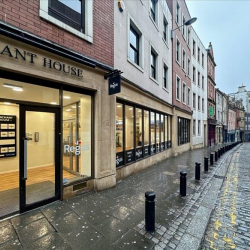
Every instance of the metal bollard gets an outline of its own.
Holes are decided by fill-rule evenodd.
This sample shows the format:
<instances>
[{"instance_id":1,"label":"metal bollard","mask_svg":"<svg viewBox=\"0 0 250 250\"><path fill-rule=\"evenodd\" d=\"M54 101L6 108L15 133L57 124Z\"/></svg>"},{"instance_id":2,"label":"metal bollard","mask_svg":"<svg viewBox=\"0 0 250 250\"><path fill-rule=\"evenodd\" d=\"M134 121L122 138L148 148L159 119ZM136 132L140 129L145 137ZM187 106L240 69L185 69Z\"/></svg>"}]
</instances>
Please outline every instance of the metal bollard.
<instances>
[{"instance_id":1,"label":"metal bollard","mask_svg":"<svg viewBox=\"0 0 250 250\"><path fill-rule=\"evenodd\" d=\"M185 171L181 171L180 174L180 195L182 196L186 196L186 179L187 173Z\"/></svg>"},{"instance_id":2,"label":"metal bollard","mask_svg":"<svg viewBox=\"0 0 250 250\"><path fill-rule=\"evenodd\" d=\"M208 160L209 158L208 157L204 157L204 171L208 171Z\"/></svg>"},{"instance_id":3,"label":"metal bollard","mask_svg":"<svg viewBox=\"0 0 250 250\"><path fill-rule=\"evenodd\" d=\"M219 148L218 150L218 158L220 158L221 154L221 150Z\"/></svg>"},{"instance_id":4,"label":"metal bollard","mask_svg":"<svg viewBox=\"0 0 250 250\"><path fill-rule=\"evenodd\" d=\"M217 151L215 151L215 162L219 161L218 160L219 150Z\"/></svg>"},{"instance_id":5,"label":"metal bollard","mask_svg":"<svg viewBox=\"0 0 250 250\"><path fill-rule=\"evenodd\" d=\"M200 173L201 163L197 162L195 164L195 178L196 180L200 180Z\"/></svg>"},{"instance_id":6,"label":"metal bollard","mask_svg":"<svg viewBox=\"0 0 250 250\"><path fill-rule=\"evenodd\" d=\"M150 232L154 232L155 230L155 196L156 198L155 192L151 191L147 191L145 194L145 221L146 231Z\"/></svg>"},{"instance_id":7,"label":"metal bollard","mask_svg":"<svg viewBox=\"0 0 250 250\"><path fill-rule=\"evenodd\" d=\"M214 153L210 153L210 164L212 167L214 158Z\"/></svg>"}]
</instances>

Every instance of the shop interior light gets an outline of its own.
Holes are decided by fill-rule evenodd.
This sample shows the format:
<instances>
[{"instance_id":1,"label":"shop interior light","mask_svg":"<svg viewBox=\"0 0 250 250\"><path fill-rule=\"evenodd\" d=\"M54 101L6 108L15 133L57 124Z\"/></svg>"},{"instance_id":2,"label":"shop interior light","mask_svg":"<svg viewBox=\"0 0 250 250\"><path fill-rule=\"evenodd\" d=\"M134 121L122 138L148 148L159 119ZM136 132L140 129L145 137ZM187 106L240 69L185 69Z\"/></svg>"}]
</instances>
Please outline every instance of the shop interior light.
<instances>
[{"instance_id":1,"label":"shop interior light","mask_svg":"<svg viewBox=\"0 0 250 250\"><path fill-rule=\"evenodd\" d=\"M66 112L70 112L72 110L70 109L66 109Z\"/></svg>"},{"instance_id":2,"label":"shop interior light","mask_svg":"<svg viewBox=\"0 0 250 250\"><path fill-rule=\"evenodd\" d=\"M4 102L5 105L11 105L11 103L9 102Z\"/></svg>"},{"instance_id":3,"label":"shop interior light","mask_svg":"<svg viewBox=\"0 0 250 250\"><path fill-rule=\"evenodd\" d=\"M63 96L64 99L71 99L71 97L69 96Z\"/></svg>"},{"instance_id":4,"label":"shop interior light","mask_svg":"<svg viewBox=\"0 0 250 250\"><path fill-rule=\"evenodd\" d=\"M117 105L117 108L121 108L122 106L121 105Z\"/></svg>"},{"instance_id":5,"label":"shop interior light","mask_svg":"<svg viewBox=\"0 0 250 250\"><path fill-rule=\"evenodd\" d=\"M76 105L73 105L72 108L76 109Z\"/></svg>"},{"instance_id":6,"label":"shop interior light","mask_svg":"<svg viewBox=\"0 0 250 250\"><path fill-rule=\"evenodd\" d=\"M22 92L23 91L23 87L15 85L5 83L4 82L3 87L14 89L12 90Z\"/></svg>"},{"instance_id":7,"label":"shop interior light","mask_svg":"<svg viewBox=\"0 0 250 250\"><path fill-rule=\"evenodd\" d=\"M52 102L49 104L56 105L58 104L56 102Z\"/></svg>"}]
</instances>

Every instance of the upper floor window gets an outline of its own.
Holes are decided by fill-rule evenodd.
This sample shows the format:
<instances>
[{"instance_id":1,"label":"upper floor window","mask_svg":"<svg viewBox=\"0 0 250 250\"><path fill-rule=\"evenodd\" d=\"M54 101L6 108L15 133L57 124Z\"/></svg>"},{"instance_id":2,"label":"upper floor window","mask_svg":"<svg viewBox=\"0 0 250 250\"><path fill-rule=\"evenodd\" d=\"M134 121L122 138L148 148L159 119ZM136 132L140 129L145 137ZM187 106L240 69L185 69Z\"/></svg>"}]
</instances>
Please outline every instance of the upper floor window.
<instances>
[{"instance_id":1,"label":"upper floor window","mask_svg":"<svg viewBox=\"0 0 250 250\"><path fill-rule=\"evenodd\" d=\"M182 98L183 100L182 99L183 103L186 103L186 85L187 84L183 83L182 96L183 94Z\"/></svg>"},{"instance_id":2,"label":"upper floor window","mask_svg":"<svg viewBox=\"0 0 250 250\"><path fill-rule=\"evenodd\" d=\"M204 68L204 54L202 52L202 65Z\"/></svg>"},{"instance_id":3,"label":"upper floor window","mask_svg":"<svg viewBox=\"0 0 250 250\"><path fill-rule=\"evenodd\" d=\"M190 95L191 91L189 87L188 89L187 96L187 105L190 106Z\"/></svg>"},{"instance_id":4,"label":"upper floor window","mask_svg":"<svg viewBox=\"0 0 250 250\"><path fill-rule=\"evenodd\" d=\"M168 23L165 17L163 19L163 37L164 41L166 41L167 43L168 39Z\"/></svg>"},{"instance_id":5,"label":"upper floor window","mask_svg":"<svg viewBox=\"0 0 250 250\"><path fill-rule=\"evenodd\" d=\"M195 56L196 44L196 43L193 39L193 56Z\"/></svg>"},{"instance_id":6,"label":"upper floor window","mask_svg":"<svg viewBox=\"0 0 250 250\"><path fill-rule=\"evenodd\" d=\"M168 89L168 68L164 63L163 74L163 85L165 89Z\"/></svg>"},{"instance_id":7,"label":"upper floor window","mask_svg":"<svg viewBox=\"0 0 250 250\"><path fill-rule=\"evenodd\" d=\"M200 72L198 70L198 86L200 86Z\"/></svg>"},{"instance_id":8,"label":"upper floor window","mask_svg":"<svg viewBox=\"0 0 250 250\"><path fill-rule=\"evenodd\" d=\"M187 72L188 76L190 76L190 59L188 59Z\"/></svg>"},{"instance_id":9,"label":"upper floor window","mask_svg":"<svg viewBox=\"0 0 250 250\"><path fill-rule=\"evenodd\" d=\"M184 50L183 49L182 63L182 67L185 72L186 70L186 54Z\"/></svg>"},{"instance_id":10,"label":"upper floor window","mask_svg":"<svg viewBox=\"0 0 250 250\"><path fill-rule=\"evenodd\" d=\"M130 57L131 61L138 65L139 65L139 40L140 36L131 25L130 28Z\"/></svg>"},{"instance_id":11,"label":"upper floor window","mask_svg":"<svg viewBox=\"0 0 250 250\"><path fill-rule=\"evenodd\" d=\"M176 80L176 99L180 100L180 86L181 88L180 83L180 79L177 75Z\"/></svg>"},{"instance_id":12,"label":"upper floor window","mask_svg":"<svg viewBox=\"0 0 250 250\"><path fill-rule=\"evenodd\" d=\"M190 46L190 29L188 29L187 40L188 46Z\"/></svg>"},{"instance_id":13,"label":"upper floor window","mask_svg":"<svg viewBox=\"0 0 250 250\"><path fill-rule=\"evenodd\" d=\"M204 112L204 99L202 99L202 112Z\"/></svg>"},{"instance_id":14,"label":"upper floor window","mask_svg":"<svg viewBox=\"0 0 250 250\"><path fill-rule=\"evenodd\" d=\"M178 39L176 41L176 61L180 63L180 43Z\"/></svg>"},{"instance_id":15,"label":"upper floor window","mask_svg":"<svg viewBox=\"0 0 250 250\"><path fill-rule=\"evenodd\" d=\"M184 15L183 17L183 21L182 26L183 24L182 29L182 34L185 39L186 36L186 28L185 23L186 21Z\"/></svg>"},{"instance_id":16,"label":"upper floor window","mask_svg":"<svg viewBox=\"0 0 250 250\"><path fill-rule=\"evenodd\" d=\"M193 93L193 109L196 109L196 95L197 94Z\"/></svg>"},{"instance_id":17,"label":"upper floor window","mask_svg":"<svg viewBox=\"0 0 250 250\"><path fill-rule=\"evenodd\" d=\"M193 67L193 80L194 84L196 80L196 69L197 68Z\"/></svg>"},{"instance_id":18,"label":"upper floor window","mask_svg":"<svg viewBox=\"0 0 250 250\"><path fill-rule=\"evenodd\" d=\"M157 58L157 54L151 49L151 72L150 76L154 79L156 80L157 76L156 72L157 68L155 67L157 67L156 62Z\"/></svg>"},{"instance_id":19,"label":"upper floor window","mask_svg":"<svg viewBox=\"0 0 250 250\"><path fill-rule=\"evenodd\" d=\"M202 89L204 89L204 76L202 76Z\"/></svg>"},{"instance_id":20,"label":"upper floor window","mask_svg":"<svg viewBox=\"0 0 250 250\"><path fill-rule=\"evenodd\" d=\"M151 16L155 23L156 21L156 8L157 0L151 0L150 4L150 8Z\"/></svg>"},{"instance_id":21,"label":"upper floor window","mask_svg":"<svg viewBox=\"0 0 250 250\"><path fill-rule=\"evenodd\" d=\"M180 24L180 7L177 1L176 4L176 20L177 24Z\"/></svg>"},{"instance_id":22,"label":"upper floor window","mask_svg":"<svg viewBox=\"0 0 250 250\"><path fill-rule=\"evenodd\" d=\"M198 96L198 109L200 112L200 96Z\"/></svg>"},{"instance_id":23,"label":"upper floor window","mask_svg":"<svg viewBox=\"0 0 250 250\"><path fill-rule=\"evenodd\" d=\"M197 59L199 63L200 61L200 48L198 46L198 50L197 54L198 52Z\"/></svg>"},{"instance_id":24,"label":"upper floor window","mask_svg":"<svg viewBox=\"0 0 250 250\"><path fill-rule=\"evenodd\" d=\"M55 18L69 26L75 29L84 33L85 31L85 0L70 0L72 1L64 0L50 0L49 3L49 7L48 11L49 15Z\"/></svg>"}]
</instances>

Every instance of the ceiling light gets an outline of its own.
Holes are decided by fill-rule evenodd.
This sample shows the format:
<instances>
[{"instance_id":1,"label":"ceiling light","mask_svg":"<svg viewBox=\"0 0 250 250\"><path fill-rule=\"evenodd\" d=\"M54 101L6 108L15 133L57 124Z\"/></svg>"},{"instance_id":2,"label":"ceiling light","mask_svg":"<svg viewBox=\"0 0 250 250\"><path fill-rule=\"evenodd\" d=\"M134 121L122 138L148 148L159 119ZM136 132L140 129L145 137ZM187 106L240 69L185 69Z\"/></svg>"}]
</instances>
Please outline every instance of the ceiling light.
<instances>
[{"instance_id":1,"label":"ceiling light","mask_svg":"<svg viewBox=\"0 0 250 250\"><path fill-rule=\"evenodd\" d=\"M129 108L129 110L133 110L133 108Z\"/></svg>"},{"instance_id":2,"label":"ceiling light","mask_svg":"<svg viewBox=\"0 0 250 250\"><path fill-rule=\"evenodd\" d=\"M76 105L73 105L72 108L76 109Z\"/></svg>"},{"instance_id":3,"label":"ceiling light","mask_svg":"<svg viewBox=\"0 0 250 250\"><path fill-rule=\"evenodd\" d=\"M9 102L4 102L5 105L11 105L11 103Z\"/></svg>"},{"instance_id":4,"label":"ceiling light","mask_svg":"<svg viewBox=\"0 0 250 250\"><path fill-rule=\"evenodd\" d=\"M67 112L71 111L71 109L66 109L66 113Z\"/></svg>"},{"instance_id":5,"label":"ceiling light","mask_svg":"<svg viewBox=\"0 0 250 250\"><path fill-rule=\"evenodd\" d=\"M15 91L23 91L23 87L15 85L4 83L3 86L4 87L13 89Z\"/></svg>"},{"instance_id":6,"label":"ceiling light","mask_svg":"<svg viewBox=\"0 0 250 250\"><path fill-rule=\"evenodd\" d=\"M56 105L58 104L56 102L52 102L49 104Z\"/></svg>"},{"instance_id":7,"label":"ceiling light","mask_svg":"<svg viewBox=\"0 0 250 250\"><path fill-rule=\"evenodd\" d=\"M64 99L71 99L71 97L69 96L63 96Z\"/></svg>"},{"instance_id":8,"label":"ceiling light","mask_svg":"<svg viewBox=\"0 0 250 250\"><path fill-rule=\"evenodd\" d=\"M117 105L117 108L121 108L122 106L121 105Z\"/></svg>"}]
</instances>

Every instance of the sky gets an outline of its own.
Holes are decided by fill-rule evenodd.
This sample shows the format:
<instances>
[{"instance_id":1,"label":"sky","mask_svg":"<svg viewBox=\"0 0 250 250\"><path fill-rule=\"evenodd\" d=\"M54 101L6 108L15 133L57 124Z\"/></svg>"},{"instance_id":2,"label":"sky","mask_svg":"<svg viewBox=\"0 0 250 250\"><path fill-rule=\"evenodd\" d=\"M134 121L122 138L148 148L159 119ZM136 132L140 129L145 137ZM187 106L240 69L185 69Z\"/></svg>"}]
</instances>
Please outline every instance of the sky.
<instances>
[{"instance_id":1,"label":"sky","mask_svg":"<svg viewBox=\"0 0 250 250\"><path fill-rule=\"evenodd\" d=\"M217 89L218 88L227 94L237 92L237 87L243 84L245 85L248 91L250 91L250 0L186 0L191 17L196 17L199 19L192 25L205 47L208 48L209 41L212 43L215 61L217 65L215 79Z\"/></svg>"}]
</instances>

